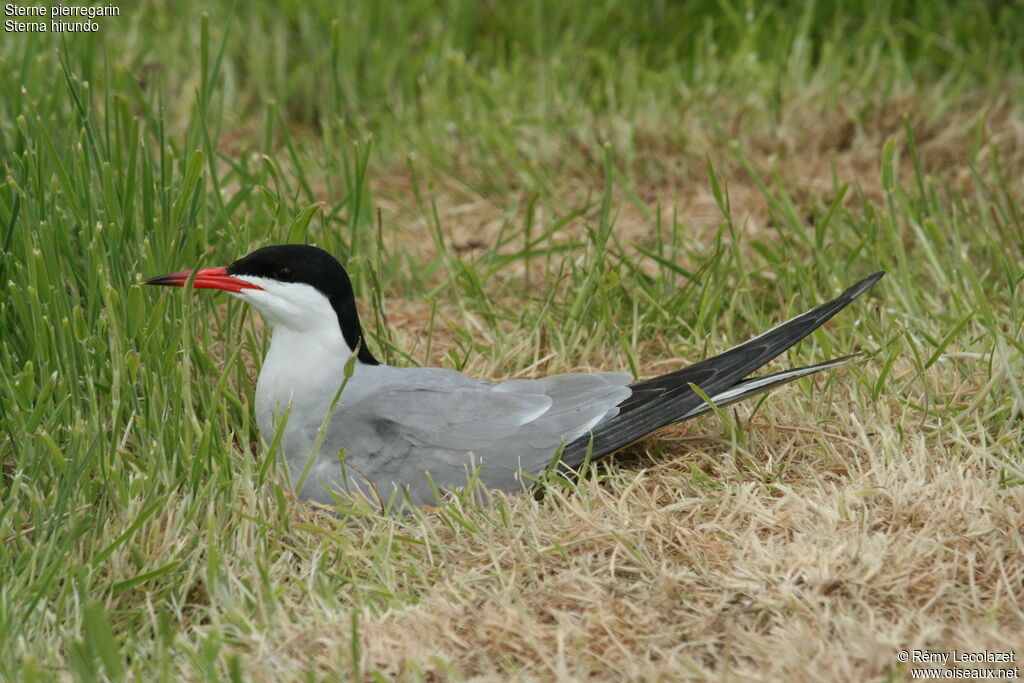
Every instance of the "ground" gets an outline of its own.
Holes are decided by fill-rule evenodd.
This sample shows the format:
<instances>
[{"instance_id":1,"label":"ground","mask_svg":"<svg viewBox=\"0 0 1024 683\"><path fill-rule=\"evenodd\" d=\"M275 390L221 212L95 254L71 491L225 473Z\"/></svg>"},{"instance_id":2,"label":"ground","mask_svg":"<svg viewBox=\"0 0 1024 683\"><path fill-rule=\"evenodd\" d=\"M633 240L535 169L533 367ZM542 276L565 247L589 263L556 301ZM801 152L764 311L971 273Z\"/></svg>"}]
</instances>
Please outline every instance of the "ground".
<instances>
[{"instance_id":1,"label":"ground","mask_svg":"<svg viewBox=\"0 0 1024 683\"><path fill-rule=\"evenodd\" d=\"M905 680L955 651L1024 654L1024 221L1021 6L976 2L934 9L897 3L780 7L742 3L436 3L423 0L399 6L315 1L301 8L156 5L102 18L96 35L17 34L0 42L0 138L5 178L0 192L0 677L16 679L548 679ZM716 353L825 300L874 270L888 271L879 285L765 371L860 352L850 364L654 435L577 482L554 482L543 496L457 496L409 516L390 517L364 506L339 516L296 501L253 424L252 391L268 333L257 316L211 292L151 291L137 282L162 272L229 262L259 245L314 242L342 258L352 275L373 351L396 365L441 365L493 380L595 368L651 376ZM937 665L1019 672L1015 661Z\"/></svg>"}]
</instances>

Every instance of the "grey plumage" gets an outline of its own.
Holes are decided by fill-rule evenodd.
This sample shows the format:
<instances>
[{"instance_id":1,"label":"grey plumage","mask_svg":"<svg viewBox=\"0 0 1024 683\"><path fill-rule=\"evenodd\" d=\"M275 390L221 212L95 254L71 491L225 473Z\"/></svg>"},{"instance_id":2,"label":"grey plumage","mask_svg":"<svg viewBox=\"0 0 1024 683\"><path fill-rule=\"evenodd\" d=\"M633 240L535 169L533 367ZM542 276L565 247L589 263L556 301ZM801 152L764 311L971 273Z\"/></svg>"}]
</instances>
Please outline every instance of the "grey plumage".
<instances>
[{"instance_id":1,"label":"grey plumage","mask_svg":"<svg viewBox=\"0 0 1024 683\"><path fill-rule=\"evenodd\" d=\"M599 460L669 424L694 417L711 409L690 386L695 384L717 404L724 406L846 361L846 357L753 379L748 376L819 327L878 281L884 273L877 273L850 287L838 297L721 354L667 374L632 384L624 373L567 374L491 383L439 368L399 368L380 364L365 348L347 275L331 256L314 247L287 245L261 249L225 268L169 274L148 280L150 284L182 285L192 277L196 287L222 288L257 307L275 330L257 383L256 410L260 432L269 443L280 428L280 443L293 483L302 497L330 504L334 493L361 495L385 501L395 496L419 505L435 502L437 490L463 486L474 472L485 487L509 491L528 489L562 446L562 468L579 467L588 453Z\"/></svg>"},{"instance_id":2,"label":"grey plumage","mask_svg":"<svg viewBox=\"0 0 1024 683\"><path fill-rule=\"evenodd\" d=\"M472 468L479 467L479 479L489 488L512 491L530 485L519 473L537 474L547 466L559 444L577 438L618 409L616 405L630 396L629 375L620 373L562 374L535 380L512 380L497 384L474 380L458 372L428 368L398 368L382 366L357 366L349 384L342 392L318 457L318 480L347 481L348 489L387 500L398 486L418 505L435 502L434 487L451 488L465 485ZM314 484L302 494L326 502ZM261 415L261 426L273 420L269 413ZM310 437L315 438L316 425L308 425ZM344 448L344 464L336 455ZM302 445L297 450L300 455L309 451Z\"/></svg>"}]
</instances>

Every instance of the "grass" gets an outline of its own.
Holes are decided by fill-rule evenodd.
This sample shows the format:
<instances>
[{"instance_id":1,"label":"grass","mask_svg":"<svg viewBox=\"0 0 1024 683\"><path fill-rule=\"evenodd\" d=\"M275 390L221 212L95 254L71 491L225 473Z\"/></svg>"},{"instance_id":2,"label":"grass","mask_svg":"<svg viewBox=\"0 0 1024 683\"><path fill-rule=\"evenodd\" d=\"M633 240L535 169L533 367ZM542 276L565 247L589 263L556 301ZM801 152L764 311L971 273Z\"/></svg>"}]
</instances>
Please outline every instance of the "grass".
<instances>
[{"instance_id":1,"label":"grass","mask_svg":"<svg viewBox=\"0 0 1024 683\"><path fill-rule=\"evenodd\" d=\"M300 7L125 7L95 35L10 34L0 45L0 146L4 167L0 206L0 676L7 678L605 678L904 679L898 649L1022 651L1024 460L1024 262L1021 7L977 2L936 9L894 2L779 8L739 2L624 5L599 3L309 4ZM392 364L439 364L494 379L600 367L648 377L721 350L825 299L871 271L889 271L872 293L786 355L796 365L860 349L866 360L651 438L579 484L553 488L544 500L498 496L484 507L459 499L399 520L358 509L340 521L290 497L252 422L252 390L267 336L257 316L217 295L143 290L143 276L232 260L259 245L314 242L342 257L353 276L375 349Z\"/></svg>"}]
</instances>

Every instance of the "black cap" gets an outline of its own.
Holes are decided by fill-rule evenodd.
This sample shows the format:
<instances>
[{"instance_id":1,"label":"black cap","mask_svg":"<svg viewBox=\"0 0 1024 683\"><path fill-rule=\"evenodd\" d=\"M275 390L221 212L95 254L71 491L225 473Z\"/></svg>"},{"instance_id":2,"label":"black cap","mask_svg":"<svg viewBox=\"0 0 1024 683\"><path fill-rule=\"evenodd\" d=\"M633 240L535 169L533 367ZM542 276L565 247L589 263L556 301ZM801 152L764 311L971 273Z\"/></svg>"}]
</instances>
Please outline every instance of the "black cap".
<instances>
[{"instance_id":1,"label":"black cap","mask_svg":"<svg viewBox=\"0 0 1024 683\"><path fill-rule=\"evenodd\" d=\"M228 274L257 276L283 282L307 284L315 288L327 298L335 312L345 341L352 350L358 346L358 360L365 364L378 365L379 361L371 354L366 345L356 307L351 281L342 265L326 251L310 245L275 245L259 249L236 261L227 267Z\"/></svg>"}]
</instances>

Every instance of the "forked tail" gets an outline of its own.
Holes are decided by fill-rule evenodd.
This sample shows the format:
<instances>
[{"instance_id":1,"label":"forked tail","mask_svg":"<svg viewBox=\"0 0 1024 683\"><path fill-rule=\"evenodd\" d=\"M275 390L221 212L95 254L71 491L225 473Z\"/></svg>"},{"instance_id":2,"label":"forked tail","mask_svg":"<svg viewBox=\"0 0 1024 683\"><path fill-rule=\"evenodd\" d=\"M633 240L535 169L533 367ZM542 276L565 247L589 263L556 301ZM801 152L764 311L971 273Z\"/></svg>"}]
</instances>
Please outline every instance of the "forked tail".
<instances>
[{"instance_id":1,"label":"forked tail","mask_svg":"<svg viewBox=\"0 0 1024 683\"><path fill-rule=\"evenodd\" d=\"M883 277L884 272L878 272L851 286L839 296L718 355L678 370L631 385L633 394L619 406L619 413L597 425L592 432L566 445L561 463L571 468L580 466L585 459L592 440L592 458L596 460L633 443L664 426L691 418L710 410L706 402L689 387L696 384L716 405L727 405L816 372L842 364L853 356L848 356L801 368L788 370L757 378L746 378L818 328L857 298Z\"/></svg>"}]
</instances>

